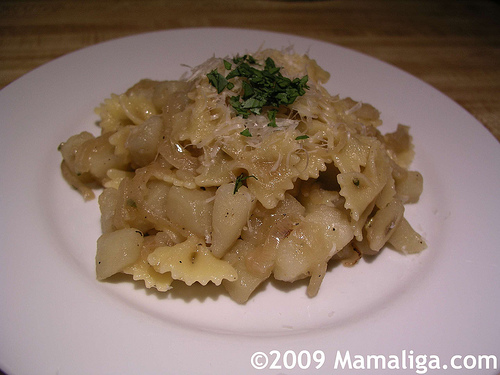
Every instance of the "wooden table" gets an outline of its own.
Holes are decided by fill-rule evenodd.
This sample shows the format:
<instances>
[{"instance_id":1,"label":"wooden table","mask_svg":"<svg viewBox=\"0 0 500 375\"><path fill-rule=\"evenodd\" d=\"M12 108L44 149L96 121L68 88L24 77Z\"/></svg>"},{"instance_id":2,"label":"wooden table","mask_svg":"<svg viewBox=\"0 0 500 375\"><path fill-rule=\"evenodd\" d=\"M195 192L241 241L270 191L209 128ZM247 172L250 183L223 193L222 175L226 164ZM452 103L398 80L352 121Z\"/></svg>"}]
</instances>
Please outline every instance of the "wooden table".
<instances>
[{"instance_id":1,"label":"wooden table","mask_svg":"<svg viewBox=\"0 0 500 375\"><path fill-rule=\"evenodd\" d=\"M157 30L192 27L234 27L284 32L319 39L347 47L367 54L394 65L424 80L456 101L480 121L500 141L500 5L497 1L477 0L331 0L327 1L207 0L42 0L35 1L3 0L0 4L0 89L40 65L72 51L113 38Z\"/></svg>"}]
</instances>

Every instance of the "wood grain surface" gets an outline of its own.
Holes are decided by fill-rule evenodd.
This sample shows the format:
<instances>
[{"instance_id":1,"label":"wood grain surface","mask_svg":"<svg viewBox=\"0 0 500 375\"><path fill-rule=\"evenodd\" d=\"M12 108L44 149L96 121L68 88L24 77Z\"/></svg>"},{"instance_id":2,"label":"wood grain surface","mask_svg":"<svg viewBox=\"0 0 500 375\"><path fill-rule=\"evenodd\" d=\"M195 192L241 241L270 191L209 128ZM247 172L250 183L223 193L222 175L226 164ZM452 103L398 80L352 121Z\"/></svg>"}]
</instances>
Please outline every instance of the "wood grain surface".
<instances>
[{"instance_id":1,"label":"wood grain surface","mask_svg":"<svg viewBox=\"0 0 500 375\"><path fill-rule=\"evenodd\" d=\"M274 31L315 38L357 50L394 65L427 82L451 98L467 110L500 141L500 2L491 0L369 0L280 1L264 0L83 0L41 0L37 1L1 0L0 5L0 89L29 71L58 57L81 48L114 38L151 31L192 27L233 27Z\"/></svg>"}]
</instances>

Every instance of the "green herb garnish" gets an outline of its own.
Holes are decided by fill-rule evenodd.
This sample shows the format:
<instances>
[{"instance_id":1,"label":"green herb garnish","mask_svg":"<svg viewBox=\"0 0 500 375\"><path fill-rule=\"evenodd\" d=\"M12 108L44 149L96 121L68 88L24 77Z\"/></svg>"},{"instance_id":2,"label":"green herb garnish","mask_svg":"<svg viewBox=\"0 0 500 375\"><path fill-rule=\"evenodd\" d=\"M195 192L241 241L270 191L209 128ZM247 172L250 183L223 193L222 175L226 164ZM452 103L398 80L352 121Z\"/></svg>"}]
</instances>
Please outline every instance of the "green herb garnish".
<instances>
[{"instance_id":1,"label":"green herb garnish","mask_svg":"<svg viewBox=\"0 0 500 375\"><path fill-rule=\"evenodd\" d=\"M276 118L277 110L269 110L268 113L268 118L270 122L269 121L268 126L273 127L277 127L276 120Z\"/></svg>"},{"instance_id":2,"label":"green herb garnish","mask_svg":"<svg viewBox=\"0 0 500 375\"><path fill-rule=\"evenodd\" d=\"M309 88L307 84L308 80L308 75L301 78L296 78L292 80L282 75L280 71L281 67L277 67L273 59L267 57L263 69L257 69L257 61L251 55L243 55L245 56L233 58L233 62L237 66L224 77L214 69L207 76L211 84L216 88L218 93L221 93L225 88L232 89L235 85L228 80L238 77L242 79L242 94L230 97L230 103L237 115L247 119L250 114L260 115L263 111L265 107L268 109L269 126L276 127L276 121L275 121L277 110L281 106L286 106L292 104L296 98L305 94L305 90ZM224 59L224 65L227 70L232 69L232 64Z\"/></svg>"},{"instance_id":3,"label":"green herb garnish","mask_svg":"<svg viewBox=\"0 0 500 375\"><path fill-rule=\"evenodd\" d=\"M257 63L255 59L250 55L245 54L245 55L241 57L237 57L233 58L233 62L236 64L239 64L246 61L251 64L255 64Z\"/></svg>"},{"instance_id":4,"label":"green herb garnish","mask_svg":"<svg viewBox=\"0 0 500 375\"><path fill-rule=\"evenodd\" d=\"M233 194L237 194L236 193L241 186L243 186L243 183L246 179L251 178L255 178L257 181L257 177L250 175L247 176L243 173L241 173L237 178L235 182L235 186L233 192Z\"/></svg>"},{"instance_id":5,"label":"green herb garnish","mask_svg":"<svg viewBox=\"0 0 500 375\"><path fill-rule=\"evenodd\" d=\"M294 139L296 140L300 140L307 139L310 137L307 135L300 135L302 136L298 136Z\"/></svg>"},{"instance_id":6,"label":"green herb garnish","mask_svg":"<svg viewBox=\"0 0 500 375\"><path fill-rule=\"evenodd\" d=\"M240 132L240 134L246 137L252 137L252 136L248 128L244 129L244 130Z\"/></svg>"},{"instance_id":7,"label":"green herb garnish","mask_svg":"<svg viewBox=\"0 0 500 375\"><path fill-rule=\"evenodd\" d=\"M126 202L127 206L134 207L132 208L137 208L137 204L136 203L133 199L129 198Z\"/></svg>"},{"instance_id":8,"label":"green herb garnish","mask_svg":"<svg viewBox=\"0 0 500 375\"><path fill-rule=\"evenodd\" d=\"M219 94L226 88L229 83L225 77L219 73L218 73L216 69L215 69L208 73L207 76L208 78L210 83L216 88ZM230 85L234 86L232 83Z\"/></svg>"},{"instance_id":9,"label":"green herb garnish","mask_svg":"<svg viewBox=\"0 0 500 375\"><path fill-rule=\"evenodd\" d=\"M223 60L224 64L226 70L230 70L232 68L232 64L229 62L225 60Z\"/></svg>"}]
</instances>

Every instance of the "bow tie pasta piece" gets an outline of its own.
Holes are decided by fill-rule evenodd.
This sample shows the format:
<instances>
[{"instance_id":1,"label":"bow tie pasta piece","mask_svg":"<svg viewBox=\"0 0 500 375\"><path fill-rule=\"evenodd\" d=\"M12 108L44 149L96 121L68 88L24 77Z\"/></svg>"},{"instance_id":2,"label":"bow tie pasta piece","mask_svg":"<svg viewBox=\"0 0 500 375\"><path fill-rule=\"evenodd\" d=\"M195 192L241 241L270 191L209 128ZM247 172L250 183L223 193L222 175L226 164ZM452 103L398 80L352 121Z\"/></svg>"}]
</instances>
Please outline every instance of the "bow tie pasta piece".
<instances>
[{"instance_id":1,"label":"bow tie pasta piece","mask_svg":"<svg viewBox=\"0 0 500 375\"><path fill-rule=\"evenodd\" d=\"M189 286L196 282L205 285L210 281L219 286L224 278L234 282L237 278L237 272L228 262L216 258L205 245L201 239L193 235L179 245L159 247L148 256L148 262L157 272L162 273L170 272L172 279L181 280Z\"/></svg>"},{"instance_id":2,"label":"bow tie pasta piece","mask_svg":"<svg viewBox=\"0 0 500 375\"><path fill-rule=\"evenodd\" d=\"M131 275L135 281L143 280L146 288L154 288L161 292L166 292L172 289L173 278L169 272L161 273L157 272L148 262L148 256L156 249L163 246L173 246L180 239L172 232L167 230L145 237L141 251L140 258L133 264L123 269L123 273Z\"/></svg>"},{"instance_id":3,"label":"bow tie pasta piece","mask_svg":"<svg viewBox=\"0 0 500 375\"><path fill-rule=\"evenodd\" d=\"M340 194L346 199L345 208L350 210L351 215L354 220L358 220L359 218L369 205L374 202L386 184L390 173L390 169L388 157L378 142L372 142L368 155L366 165L362 172L350 172L340 173L337 178L340 186Z\"/></svg>"},{"instance_id":4,"label":"bow tie pasta piece","mask_svg":"<svg viewBox=\"0 0 500 375\"><path fill-rule=\"evenodd\" d=\"M195 178L195 182L197 186L211 187L212 186L221 186L229 183L234 182L233 172L236 168L235 167L236 162L226 154L217 151L213 156L213 152L203 157L202 165L197 170L198 174Z\"/></svg>"},{"instance_id":5,"label":"bow tie pasta piece","mask_svg":"<svg viewBox=\"0 0 500 375\"><path fill-rule=\"evenodd\" d=\"M334 154L334 163L341 173L357 172L361 172L361 168L366 166L371 144L373 140L366 137L351 136L348 140L345 145L339 152ZM366 140L369 142L364 142Z\"/></svg>"},{"instance_id":6,"label":"bow tie pasta piece","mask_svg":"<svg viewBox=\"0 0 500 375\"><path fill-rule=\"evenodd\" d=\"M123 273L131 275L135 281L143 280L147 289L154 288L161 292L166 292L172 288L171 286L173 279L170 273L160 273L155 270L147 261L147 257L142 257L133 264L123 269Z\"/></svg>"}]
</instances>

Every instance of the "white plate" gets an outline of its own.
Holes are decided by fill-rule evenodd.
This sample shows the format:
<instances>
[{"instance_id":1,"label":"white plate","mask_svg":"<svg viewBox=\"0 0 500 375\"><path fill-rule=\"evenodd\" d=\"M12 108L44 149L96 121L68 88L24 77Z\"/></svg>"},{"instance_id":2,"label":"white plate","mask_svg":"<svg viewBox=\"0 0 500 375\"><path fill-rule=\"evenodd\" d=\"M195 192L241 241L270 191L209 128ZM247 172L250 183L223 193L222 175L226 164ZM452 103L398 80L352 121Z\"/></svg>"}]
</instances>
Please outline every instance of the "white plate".
<instances>
[{"instance_id":1,"label":"white plate","mask_svg":"<svg viewBox=\"0 0 500 375\"><path fill-rule=\"evenodd\" d=\"M257 373L250 364L252 353L260 351L275 359L274 349L281 351L282 372L292 373L292 352L323 350L327 362L318 370L313 360L309 374L341 372L335 368L336 353L365 356L369 354L392 355L407 363L408 373L416 373L416 362L410 366L411 357L438 355L442 365L448 363L453 355L500 354L500 292L500 239L498 223L500 208L499 144L480 123L455 103L425 83L389 65L351 50L311 39L258 31L221 29L185 29L144 34L99 44L54 60L19 79L0 92L1 251L0 256L0 368L12 374L175 374L216 374ZM428 249L420 255L404 257L386 248L374 262L362 262L352 269L339 266L330 270L316 299L306 298L304 283L292 288L270 283L245 306L239 306L211 287L208 294L185 289L166 294L154 293L126 279L106 283L96 282L94 270L95 242L100 233L97 201L86 203L60 178L58 144L77 132L88 130L97 133L93 108L112 93L121 93L141 78L176 79L189 70L183 65L195 66L212 55L221 56L254 51L261 46L279 48L293 45L298 52L307 52L331 73L328 91L370 103L382 111L385 132L394 130L398 122L410 125L416 148L416 159L412 167L422 172L425 183L421 202L407 207L407 217L428 241ZM303 374L297 363L294 370Z\"/></svg>"}]
</instances>

